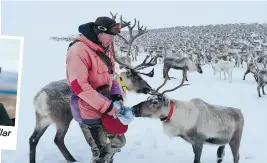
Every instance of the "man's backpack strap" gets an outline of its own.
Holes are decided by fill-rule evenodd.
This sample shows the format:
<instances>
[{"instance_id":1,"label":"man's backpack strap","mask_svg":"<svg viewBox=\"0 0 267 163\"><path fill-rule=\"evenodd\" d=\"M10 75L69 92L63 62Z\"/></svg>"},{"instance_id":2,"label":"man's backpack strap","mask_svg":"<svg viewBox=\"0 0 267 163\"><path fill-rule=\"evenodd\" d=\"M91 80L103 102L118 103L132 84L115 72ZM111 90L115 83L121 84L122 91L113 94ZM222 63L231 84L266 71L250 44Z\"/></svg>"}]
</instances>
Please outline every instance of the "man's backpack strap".
<instances>
[{"instance_id":1,"label":"man's backpack strap","mask_svg":"<svg viewBox=\"0 0 267 163\"><path fill-rule=\"evenodd\" d=\"M95 50L90 47L89 48L91 49L97 54L106 65L108 67L110 75L111 74L113 74L111 59L107 56L105 55L106 54ZM81 41L76 39L74 41L70 43L67 50L69 50L69 48L77 42Z\"/></svg>"},{"instance_id":2,"label":"man's backpack strap","mask_svg":"<svg viewBox=\"0 0 267 163\"><path fill-rule=\"evenodd\" d=\"M81 41L77 39L74 40L74 41L70 43L67 50L69 50L70 47L77 42Z\"/></svg>"}]
</instances>

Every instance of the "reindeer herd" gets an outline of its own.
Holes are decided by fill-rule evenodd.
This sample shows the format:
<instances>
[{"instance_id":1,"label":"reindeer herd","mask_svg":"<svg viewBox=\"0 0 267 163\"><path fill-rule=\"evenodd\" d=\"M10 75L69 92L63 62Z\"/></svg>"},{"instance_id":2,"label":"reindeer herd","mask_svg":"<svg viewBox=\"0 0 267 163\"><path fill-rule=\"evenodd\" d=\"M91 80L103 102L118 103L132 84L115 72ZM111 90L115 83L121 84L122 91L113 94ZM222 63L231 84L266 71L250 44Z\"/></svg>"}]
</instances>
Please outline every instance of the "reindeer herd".
<instances>
[{"instance_id":1,"label":"reindeer herd","mask_svg":"<svg viewBox=\"0 0 267 163\"><path fill-rule=\"evenodd\" d=\"M239 149L243 131L244 123L244 118L240 109L227 106L221 106L207 103L201 99L196 98L186 101L168 98L164 93L174 91L183 86L185 86L184 81L188 81L187 76L187 72L196 72L203 74L202 65L211 65L214 74L223 72L225 80L227 74L229 82L232 82L232 74L234 69L246 66L243 81L248 73L252 73L258 85L257 89L259 97L261 97L260 88L262 88L262 93L265 94L264 87L267 83L267 51L267 34L261 31L267 31L267 26L255 24L249 25L239 24L192 27L176 27L170 29L166 28L149 31L141 25L135 18L133 25L129 22L123 20L121 15L120 20L123 27L128 27L129 31L120 33L115 39L115 43L112 47L115 53L114 59L119 65L121 78L119 82L124 81L127 90L140 94L150 94L149 98L133 106L133 112L136 117L143 117L161 119L165 134L171 137L180 137L191 144L195 155L194 159L194 163L200 163L203 145L207 143L218 145L217 156L217 163L221 163L223 159L224 153L225 145L229 143L232 153L234 163L239 163ZM75 162L76 160L70 153L64 143L64 139L73 118L71 113L70 99L72 92L66 80L58 80L50 83L41 89L34 97L34 102L36 117L36 123L34 131L29 140L30 148L30 163L35 163L36 149L38 142L46 130L51 124L55 124L57 131L54 140L55 143L66 160L70 162ZM142 77L141 74L150 77L154 77L154 68L148 73L141 72L142 69L155 66L157 64L163 64L162 71L164 82L156 89L152 88ZM161 93L158 92L171 78L168 73L170 69L181 70L183 78L181 84L171 90L166 90ZM148 54L143 62L135 67L131 66L132 62L137 60L137 56ZM109 97L109 92L106 87L97 91ZM127 91L123 91L122 85L123 98L127 98ZM112 18L116 20L116 14L111 14ZM255 28L261 33L252 32ZM70 37L62 40L71 41ZM136 21L138 27L135 31ZM147 58L151 58L149 62Z\"/></svg>"}]
</instances>

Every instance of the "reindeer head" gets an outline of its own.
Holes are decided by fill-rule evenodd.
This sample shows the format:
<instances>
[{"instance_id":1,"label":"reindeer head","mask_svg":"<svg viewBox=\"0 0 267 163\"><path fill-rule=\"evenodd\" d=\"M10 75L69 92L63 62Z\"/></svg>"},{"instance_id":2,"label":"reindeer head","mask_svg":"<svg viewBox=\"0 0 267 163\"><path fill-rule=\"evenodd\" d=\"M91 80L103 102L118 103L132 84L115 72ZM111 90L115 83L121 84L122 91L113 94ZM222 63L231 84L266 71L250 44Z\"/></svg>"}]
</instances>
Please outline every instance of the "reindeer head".
<instances>
[{"instance_id":1,"label":"reindeer head","mask_svg":"<svg viewBox=\"0 0 267 163\"><path fill-rule=\"evenodd\" d=\"M125 85L129 91L133 91L137 93L142 93L146 94L150 92L152 89L150 85L142 78L140 74L147 75L145 76L153 77L154 75L154 69L153 69L148 73L143 73L137 70L140 70L154 65L156 64L151 62L156 58L152 58L147 64L146 62L149 57L148 55L145 60L140 64L136 66L133 68L126 64L121 62L115 57L115 61L125 68L126 71L122 72L121 73L121 77L125 84Z\"/></svg>"},{"instance_id":2,"label":"reindeer head","mask_svg":"<svg viewBox=\"0 0 267 163\"><path fill-rule=\"evenodd\" d=\"M133 113L135 116L136 117L141 117L158 118L163 118L167 116L169 112L169 101L170 101L167 96L163 95L162 96L158 95L152 95L148 97L147 100L143 101L138 104L133 106Z\"/></svg>"},{"instance_id":3,"label":"reindeer head","mask_svg":"<svg viewBox=\"0 0 267 163\"><path fill-rule=\"evenodd\" d=\"M166 83L168 79L166 76L164 83L151 93L150 92L151 96L148 97L147 100L141 102L133 106L133 113L135 116L136 117L142 117L159 118L164 121L169 114L170 110L170 101L171 101L164 93L173 91L183 86L187 85L189 84L183 84L185 80L185 76L184 75L181 84L174 88L169 90L166 90L161 93L158 92L160 88L162 88Z\"/></svg>"},{"instance_id":4,"label":"reindeer head","mask_svg":"<svg viewBox=\"0 0 267 163\"><path fill-rule=\"evenodd\" d=\"M126 69L126 72L122 72L121 74L121 78L123 79L125 84L127 87L129 91L133 91L137 93L142 93L146 94L150 92L152 89L150 85L140 76L138 72L131 69ZM151 74L155 72L152 69Z\"/></svg>"},{"instance_id":5,"label":"reindeer head","mask_svg":"<svg viewBox=\"0 0 267 163\"><path fill-rule=\"evenodd\" d=\"M203 72L201 66L201 65L202 64L198 63L196 65L196 71L200 73L201 75Z\"/></svg>"}]
</instances>

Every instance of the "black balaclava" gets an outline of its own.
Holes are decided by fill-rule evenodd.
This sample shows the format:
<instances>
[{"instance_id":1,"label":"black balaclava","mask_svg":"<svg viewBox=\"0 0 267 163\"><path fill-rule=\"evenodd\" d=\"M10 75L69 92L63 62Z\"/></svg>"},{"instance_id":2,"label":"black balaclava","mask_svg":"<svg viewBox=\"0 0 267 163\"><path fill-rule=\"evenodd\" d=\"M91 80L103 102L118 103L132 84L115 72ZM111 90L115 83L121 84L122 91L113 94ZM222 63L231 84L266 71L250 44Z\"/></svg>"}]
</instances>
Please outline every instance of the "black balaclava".
<instances>
[{"instance_id":1,"label":"black balaclava","mask_svg":"<svg viewBox=\"0 0 267 163\"><path fill-rule=\"evenodd\" d=\"M115 24L116 24L116 21L108 17L99 17L94 21L96 22L91 22L83 24L79 26L78 31L82 34L89 40L97 44L102 46L101 42L98 40L97 36L100 32L101 33L113 34L111 33L110 32L110 27ZM98 26L102 26L108 29L107 31L101 31L99 28L98 30Z\"/></svg>"}]
</instances>

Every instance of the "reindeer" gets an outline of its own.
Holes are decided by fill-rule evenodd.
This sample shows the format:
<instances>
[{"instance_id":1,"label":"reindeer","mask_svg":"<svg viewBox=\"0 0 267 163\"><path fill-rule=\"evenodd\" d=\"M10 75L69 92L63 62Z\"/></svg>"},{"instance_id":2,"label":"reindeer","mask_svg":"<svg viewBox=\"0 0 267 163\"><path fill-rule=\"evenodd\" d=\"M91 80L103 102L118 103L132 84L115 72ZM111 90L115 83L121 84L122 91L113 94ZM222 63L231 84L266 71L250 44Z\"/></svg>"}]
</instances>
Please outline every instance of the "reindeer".
<instances>
[{"instance_id":1,"label":"reindeer","mask_svg":"<svg viewBox=\"0 0 267 163\"><path fill-rule=\"evenodd\" d=\"M241 55L239 54L236 55L235 67L240 67L240 64L242 64L242 60L241 62L242 58L241 60Z\"/></svg>"},{"instance_id":2,"label":"reindeer","mask_svg":"<svg viewBox=\"0 0 267 163\"><path fill-rule=\"evenodd\" d=\"M174 77L169 77L168 73L171 68L178 70L182 70L186 77L186 81L188 81L187 76L187 71L192 72L196 71L200 73L201 74L203 73L202 69L199 63L195 64L191 59L183 57L184 58L179 58L165 57L163 61L164 65L163 66L163 79L167 75L169 79Z\"/></svg>"},{"instance_id":3,"label":"reindeer","mask_svg":"<svg viewBox=\"0 0 267 163\"><path fill-rule=\"evenodd\" d=\"M156 52L156 56L159 61L160 64L162 64L163 60L163 56L164 58L163 54L163 50L157 50Z\"/></svg>"},{"instance_id":4,"label":"reindeer","mask_svg":"<svg viewBox=\"0 0 267 163\"><path fill-rule=\"evenodd\" d=\"M241 65L242 69L244 66L244 62L246 62L246 56L242 55L241 60Z\"/></svg>"},{"instance_id":5,"label":"reindeer","mask_svg":"<svg viewBox=\"0 0 267 163\"><path fill-rule=\"evenodd\" d=\"M226 81L226 72L228 75L228 79L231 84L232 80L232 74L234 67L235 61L230 62L232 61L219 60L216 64L212 64L212 68L215 76L217 71L218 72L220 73L220 80L221 78L221 73L223 70L224 74L224 78Z\"/></svg>"},{"instance_id":6,"label":"reindeer","mask_svg":"<svg viewBox=\"0 0 267 163\"><path fill-rule=\"evenodd\" d=\"M180 85L172 89L163 91L162 94L158 92L168 80L166 76L164 83L153 92L151 97L150 95L147 100L141 102L133 106L133 114L137 117L144 117L158 119L162 121L164 132L170 137L180 137L192 145L195 156L194 159L194 163L200 163L203 145L208 143L219 146L217 150L217 163L221 163L223 161L225 145L229 144L232 151L233 161L235 163L239 163L239 151L244 125L244 118L240 109L227 106L221 106L208 103L201 99L196 98L186 101L177 100L168 98L164 93L173 91L187 84L183 84L185 80L185 75L183 75L183 79Z\"/></svg>"},{"instance_id":7,"label":"reindeer","mask_svg":"<svg viewBox=\"0 0 267 163\"><path fill-rule=\"evenodd\" d=\"M267 69L267 56L263 59L262 64L263 64L265 69Z\"/></svg>"},{"instance_id":8,"label":"reindeer","mask_svg":"<svg viewBox=\"0 0 267 163\"><path fill-rule=\"evenodd\" d=\"M64 138L68 130L70 123L73 118L71 111L70 104L70 98L73 93L66 80L60 80L58 81L54 81L45 86L35 95L34 100L35 111L36 119L36 123L34 131L29 140L30 148L30 163L35 163L36 151L36 147L40 139L48 127L52 124L56 124L57 132L54 141L63 155L67 161L74 162L76 161L70 153L66 147L64 143ZM132 91L140 94L141 93L146 94L150 92L151 88L150 85L139 75L142 74L153 78L154 73L154 69L149 73L144 73L137 71L154 65L146 62L147 58L140 64L132 68L132 67L121 62L115 57L115 61L120 64L123 65L126 71L121 73L117 79L121 86L124 98L126 97L126 93L122 87L126 87L128 91ZM98 91L105 94L109 99L108 88L103 87L97 90Z\"/></svg>"},{"instance_id":9,"label":"reindeer","mask_svg":"<svg viewBox=\"0 0 267 163\"><path fill-rule=\"evenodd\" d=\"M260 90L261 87L262 89L262 93L265 95L264 87L267 83L267 70L260 70L258 74L258 79L257 83L258 83L257 89L258 93L258 96L261 97Z\"/></svg>"},{"instance_id":10,"label":"reindeer","mask_svg":"<svg viewBox=\"0 0 267 163\"><path fill-rule=\"evenodd\" d=\"M253 59L254 61L253 56L251 53L250 55L248 55L246 59L247 66L247 68L249 64L254 62L253 61Z\"/></svg>"},{"instance_id":11,"label":"reindeer","mask_svg":"<svg viewBox=\"0 0 267 163\"><path fill-rule=\"evenodd\" d=\"M245 80L245 78L248 73L252 73L254 77L256 82L257 82L258 79L257 78L258 75L256 74L263 68L262 64L260 64L256 62L250 62L252 63L248 63L246 72L244 74L243 80Z\"/></svg>"},{"instance_id":12,"label":"reindeer","mask_svg":"<svg viewBox=\"0 0 267 163\"><path fill-rule=\"evenodd\" d=\"M192 57L192 61L196 64L198 63L198 59L199 59L197 54L195 53L193 53L191 57Z\"/></svg>"}]
</instances>

